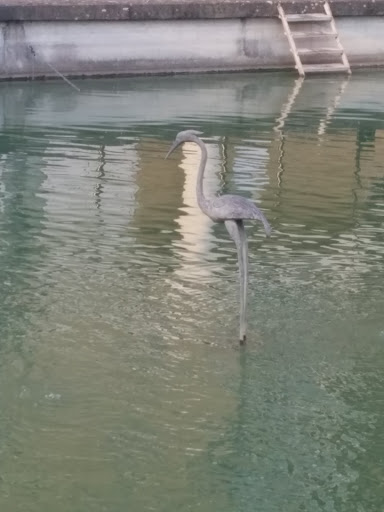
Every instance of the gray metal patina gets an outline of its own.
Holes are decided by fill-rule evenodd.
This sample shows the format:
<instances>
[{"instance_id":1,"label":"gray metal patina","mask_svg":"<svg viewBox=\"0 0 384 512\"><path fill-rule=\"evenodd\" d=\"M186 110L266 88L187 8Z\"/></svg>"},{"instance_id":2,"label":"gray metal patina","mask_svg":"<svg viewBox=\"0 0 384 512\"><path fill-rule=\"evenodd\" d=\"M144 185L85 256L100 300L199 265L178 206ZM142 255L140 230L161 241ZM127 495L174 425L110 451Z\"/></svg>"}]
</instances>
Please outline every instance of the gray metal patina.
<instances>
[{"instance_id":1,"label":"gray metal patina","mask_svg":"<svg viewBox=\"0 0 384 512\"><path fill-rule=\"evenodd\" d=\"M178 133L173 144L168 152L167 157L180 145L186 142L192 142L198 145L201 150L201 159L198 174L196 188L197 201L202 212L216 222L224 222L229 234L235 243L237 248L240 277L240 327L239 338L240 344L244 344L246 340L246 317L247 295L248 273L248 245L247 238L244 226L244 220L258 220L262 222L267 236L271 235L271 227L261 210L255 206L253 202L248 199L238 195L226 195L210 198L206 197L203 190L203 179L208 156L206 147L202 140L197 136L202 133L192 130L187 130Z\"/></svg>"}]
</instances>

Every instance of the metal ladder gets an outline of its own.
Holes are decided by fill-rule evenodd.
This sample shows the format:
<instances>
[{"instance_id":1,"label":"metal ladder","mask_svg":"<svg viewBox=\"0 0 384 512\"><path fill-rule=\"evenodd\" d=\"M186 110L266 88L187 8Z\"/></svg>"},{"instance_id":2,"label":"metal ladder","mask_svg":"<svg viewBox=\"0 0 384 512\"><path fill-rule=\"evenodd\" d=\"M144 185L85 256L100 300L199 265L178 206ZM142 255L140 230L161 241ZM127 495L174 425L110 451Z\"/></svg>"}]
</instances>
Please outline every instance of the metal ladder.
<instances>
[{"instance_id":1,"label":"metal ladder","mask_svg":"<svg viewBox=\"0 0 384 512\"><path fill-rule=\"evenodd\" d=\"M289 42L291 51L295 60L295 66L301 76L305 76L306 73L318 73L341 72L352 74L347 56L340 41L333 16L328 1L326 0L322 3L324 11L320 13L300 14L286 14L281 3L279 1L278 8L279 17L283 25L285 34ZM316 58L321 61L316 63Z\"/></svg>"}]
</instances>

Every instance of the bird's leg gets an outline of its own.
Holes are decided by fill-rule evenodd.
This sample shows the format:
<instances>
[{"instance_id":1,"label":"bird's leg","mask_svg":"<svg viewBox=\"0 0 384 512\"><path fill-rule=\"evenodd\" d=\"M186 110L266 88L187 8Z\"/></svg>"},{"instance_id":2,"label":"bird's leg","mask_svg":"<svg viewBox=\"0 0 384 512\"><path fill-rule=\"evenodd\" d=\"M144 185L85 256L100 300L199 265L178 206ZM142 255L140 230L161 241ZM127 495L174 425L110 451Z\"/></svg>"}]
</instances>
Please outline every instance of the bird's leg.
<instances>
[{"instance_id":1,"label":"bird's leg","mask_svg":"<svg viewBox=\"0 0 384 512\"><path fill-rule=\"evenodd\" d=\"M247 272L248 261L247 254L248 256L247 241L243 221L228 220L225 221L225 225L231 237L234 241L236 245L238 255L238 259L240 279L240 335L239 340L241 345L245 344L246 338L246 314L247 292L247 288L248 270Z\"/></svg>"},{"instance_id":2,"label":"bird's leg","mask_svg":"<svg viewBox=\"0 0 384 512\"><path fill-rule=\"evenodd\" d=\"M245 343L246 339L247 319L246 321L247 303L248 273L248 243L244 225L243 221L239 220L237 223L239 229L240 241L240 245L242 256L242 265L239 265L240 275L240 292L243 297L242 303L243 307L240 318L240 343Z\"/></svg>"}]
</instances>

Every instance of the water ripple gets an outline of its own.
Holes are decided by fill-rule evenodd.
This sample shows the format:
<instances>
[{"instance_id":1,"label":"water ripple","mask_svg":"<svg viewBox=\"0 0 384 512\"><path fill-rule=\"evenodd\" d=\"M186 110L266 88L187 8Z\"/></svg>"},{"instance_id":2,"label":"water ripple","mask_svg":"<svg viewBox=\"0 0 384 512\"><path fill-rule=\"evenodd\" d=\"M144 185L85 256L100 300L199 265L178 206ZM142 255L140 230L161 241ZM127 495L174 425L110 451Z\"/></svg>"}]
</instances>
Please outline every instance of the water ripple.
<instances>
[{"instance_id":1,"label":"water ripple","mask_svg":"<svg viewBox=\"0 0 384 512\"><path fill-rule=\"evenodd\" d=\"M384 126L381 75L354 75L348 83L337 77L306 79L294 101L290 101L298 83L290 74L136 78L125 80L84 80L80 96L61 83L0 84L3 101L0 170L0 389L0 509L9 510L160 510L209 510L213 511L262 510L379 510L383 503L381 447L382 430L383 338L384 177L382 159ZM203 131L209 157L204 185L207 194L237 193L256 201L273 225L272 238L266 239L260 223L247 222L250 258L249 301L249 343L246 351L238 351L238 287L236 250L223 225L216 224L202 214L196 202L195 189L199 152L193 145L184 145L167 160L163 159L177 131L192 127Z\"/></svg>"}]
</instances>

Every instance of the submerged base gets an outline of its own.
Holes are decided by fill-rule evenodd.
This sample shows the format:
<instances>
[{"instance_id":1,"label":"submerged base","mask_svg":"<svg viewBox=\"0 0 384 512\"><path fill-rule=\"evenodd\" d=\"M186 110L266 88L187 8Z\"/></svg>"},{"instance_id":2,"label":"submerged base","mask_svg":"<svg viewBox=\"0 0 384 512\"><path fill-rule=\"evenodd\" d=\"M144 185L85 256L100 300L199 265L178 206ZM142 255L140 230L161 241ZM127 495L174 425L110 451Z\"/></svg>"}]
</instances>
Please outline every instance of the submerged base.
<instances>
[{"instance_id":1,"label":"submerged base","mask_svg":"<svg viewBox=\"0 0 384 512\"><path fill-rule=\"evenodd\" d=\"M244 335L245 336L241 339L240 337L239 344L242 346L246 345L246 336Z\"/></svg>"}]
</instances>

